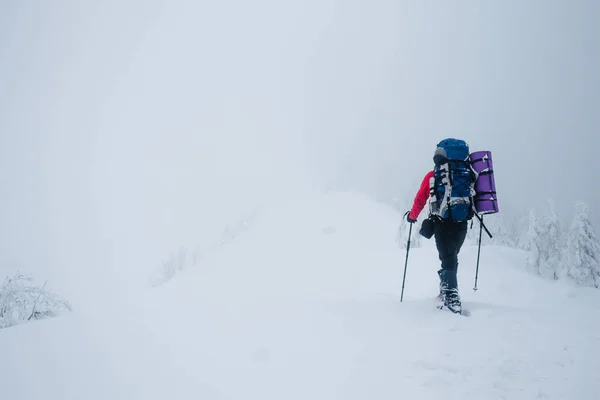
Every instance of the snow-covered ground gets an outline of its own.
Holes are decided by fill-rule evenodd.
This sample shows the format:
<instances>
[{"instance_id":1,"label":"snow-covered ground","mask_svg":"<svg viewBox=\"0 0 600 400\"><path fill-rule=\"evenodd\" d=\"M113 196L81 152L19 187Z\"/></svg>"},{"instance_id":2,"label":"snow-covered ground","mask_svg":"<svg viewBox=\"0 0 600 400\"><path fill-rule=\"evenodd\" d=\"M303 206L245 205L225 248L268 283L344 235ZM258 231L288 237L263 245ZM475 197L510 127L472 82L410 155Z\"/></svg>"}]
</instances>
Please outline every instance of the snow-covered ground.
<instances>
[{"instance_id":1,"label":"snow-covered ground","mask_svg":"<svg viewBox=\"0 0 600 400\"><path fill-rule=\"evenodd\" d=\"M95 308L81 309L57 318L0 330L0 386L3 399L204 399L544 399L600 399L600 291L543 280L524 271L525 253L504 247L484 246L482 250L478 292L473 291L477 247L465 246L460 256L459 280L464 306L472 311L469 318L434 309L438 264L433 239L410 251L404 302L399 302L405 253L395 240L401 215L359 194L328 194L296 199L263 213L252 228L194 268L189 268L162 286L126 296L108 293Z\"/></svg>"}]
</instances>

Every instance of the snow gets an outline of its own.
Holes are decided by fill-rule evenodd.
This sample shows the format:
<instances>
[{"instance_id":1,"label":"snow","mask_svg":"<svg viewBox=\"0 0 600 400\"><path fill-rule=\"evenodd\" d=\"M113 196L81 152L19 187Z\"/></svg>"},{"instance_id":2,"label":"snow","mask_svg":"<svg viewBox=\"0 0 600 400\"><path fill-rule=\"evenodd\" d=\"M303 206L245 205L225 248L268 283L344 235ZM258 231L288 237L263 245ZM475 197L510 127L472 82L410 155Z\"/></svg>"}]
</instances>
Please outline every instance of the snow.
<instances>
[{"instance_id":1,"label":"snow","mask_svg":"<svg viewBox=\"0 0 600 400\"><path fill-rule=\"evenodd\" d=\"M190 267L165 284L134 293L112 293L92 308L80 309L56 318L0 330L0 386L5 399L349 399L600 399L600 291L541 278L524 270L526 253L506 247L487 245L482 248L477 292L473 291L477 246L466 245L460 255L459 282L464 305L472 312L469 318L434 309L438 263L433 240L420 240L420 247L410 249L404 300L399 302L406 251L395 241L402 214L357 193L310 194L270 208L257 217L252 227L196 267Z\"/></svg>"}]
</instances>

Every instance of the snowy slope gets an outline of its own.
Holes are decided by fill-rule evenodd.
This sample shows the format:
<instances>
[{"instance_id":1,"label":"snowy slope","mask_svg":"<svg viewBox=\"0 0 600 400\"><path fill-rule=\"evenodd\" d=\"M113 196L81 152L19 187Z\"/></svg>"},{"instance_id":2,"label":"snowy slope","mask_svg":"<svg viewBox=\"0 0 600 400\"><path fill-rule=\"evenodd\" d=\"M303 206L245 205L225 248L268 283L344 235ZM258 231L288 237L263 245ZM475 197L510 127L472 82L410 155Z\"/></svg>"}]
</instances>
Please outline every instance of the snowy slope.
<instances>
[{"instance_id":1,"label":"snowy slope","mask_svg":"<svg viewBox=\"0 0 600 400\"><path fill-rule=\"evenodd\" d=\"M258 218L255 226L197 269L188 269L166 284L123 300L116 297L94 310L80 310L63 317L0 331L0 385L5 399L405 399L600 399L600 292L542 280L523 271L524 253L507 248L488 246L483 247L478 292L472 290L477 248L465 247L461 255L459 277L464 304L473 312L469 318L434 309L433 299L437 290L437 261L432 239L410 252L404 302L399 303L405 253L394 240L401 215L358 194L310 195L275 208Z\"/></svg>"}]
</instances>

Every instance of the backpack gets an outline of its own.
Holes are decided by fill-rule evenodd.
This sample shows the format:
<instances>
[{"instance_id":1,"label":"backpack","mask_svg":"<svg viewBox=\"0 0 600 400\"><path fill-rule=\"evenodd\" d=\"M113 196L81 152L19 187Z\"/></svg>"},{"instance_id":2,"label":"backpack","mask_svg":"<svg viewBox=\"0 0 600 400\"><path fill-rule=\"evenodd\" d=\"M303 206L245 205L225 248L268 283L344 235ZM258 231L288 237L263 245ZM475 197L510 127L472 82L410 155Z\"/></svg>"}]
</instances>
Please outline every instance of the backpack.
<instances>
[{"instance_id":1,"label":"backpack","mask_svg":"<svg viewBox=\"0 0 600 400\"><path fill-rule=\"evenodd\" d=\"M477 175L471 166L468 146L466 142L458 139L448 138L438 143L434 158L435 165L433 177L430 181L430 213L443 220L459 222L471 220L474 214L473 208Z\"/></svg>"}]
</instances>

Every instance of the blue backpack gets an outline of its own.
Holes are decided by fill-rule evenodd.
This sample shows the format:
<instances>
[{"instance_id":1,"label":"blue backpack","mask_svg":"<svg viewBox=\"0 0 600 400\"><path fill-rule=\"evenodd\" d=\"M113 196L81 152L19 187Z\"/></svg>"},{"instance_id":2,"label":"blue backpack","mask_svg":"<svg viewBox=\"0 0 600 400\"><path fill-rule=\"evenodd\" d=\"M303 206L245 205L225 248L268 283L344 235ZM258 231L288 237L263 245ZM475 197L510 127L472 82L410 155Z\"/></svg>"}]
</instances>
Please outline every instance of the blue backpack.
<instances>
[{"instance_id":1,"label":"blue backpack","mask_svg":"<svg viewBox=\"0 0 600 400\"><path fill-rule=\"evenodd\" d=\"M473 200L475 193L475 183L477 175L471 167L469 148L466 142L458 139L448 138L438 143L434 158L434 177L430 185L430 196L431 214L436 216L443 220L448 220L458 222L471 220L473 216Z\"/></svg>"}]
</instances>

